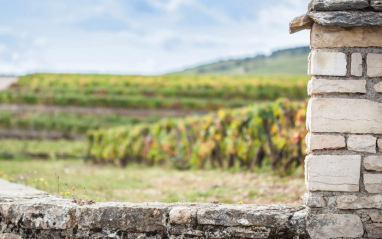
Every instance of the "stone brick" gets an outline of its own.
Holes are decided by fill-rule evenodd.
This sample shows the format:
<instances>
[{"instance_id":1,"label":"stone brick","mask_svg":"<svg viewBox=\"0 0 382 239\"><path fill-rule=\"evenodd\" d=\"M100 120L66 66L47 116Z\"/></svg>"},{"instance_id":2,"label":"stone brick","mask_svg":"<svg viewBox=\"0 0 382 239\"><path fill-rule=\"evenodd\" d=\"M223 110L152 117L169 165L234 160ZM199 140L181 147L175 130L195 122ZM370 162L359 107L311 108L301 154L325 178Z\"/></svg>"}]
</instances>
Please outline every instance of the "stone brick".
<instances>
[{"instance_id":1,"label":"stone brick","mask_svg":"<svg viewBox=\"0 0 382 239\"><path fill-rule=\"evenodd\" d=\"M365 158L363 164L365 168L365 169L369 170L378 171L382 171L382 156L370 156Z\"/></svg>"},{"instance_id":2,"label":"stone brick","mask_svg":"<svg viewBox=\"0 0 382 239\"><path fill-rule=\"evenodd\" d=\"M357 155L348 155L344 156L332 155L308 155L305 160L305 169L306 183L308 191L343 191L347 192L354 191L359 191L359 185L361 160L361 156Z\"/></svg>"},{"instance_id":3,"label":"stone brick","mask_svg":"<svg viewBox=\"0 0 382 239\"><path fill-rule=\"evenodd\" d=\"M188 207L176 207L171 210L169 214L170 222L170 223L179 224L190 224L192 221L192 216L194 215L196 219L196 210Z\"/></svg>"},{"instance_id":4,"label":"stone brick","mask_svg":"<svg viewBox=\"0 0 382 239\"><path fill-rule=\"evenodd\" d=\"M378 11L382 11L382 1L380 0L371 0L370 4L372 8L373 8Z\"/></svg>"},{"instance_id":5,"label":"stone brick","mask_svg":"<svg viewBox=\"0 0 382 239\"><path fill-rule=\"evenodd\" d=\"M382 224L368 224L366 225L365 225L367 233L369 238L381 238L382 236Z\"/></svg>"},{"instance_id":6,"label":"stone brick","mask_svg":"<svg viewBox=\"0 0 382 239\"><path fill-rule=\"evenodd\" d=\"M376 153L376 146L377 138L369 135L352 135L348 137L347 143L348 149L352 151L362 152L375 153Z\"/></svg>"},{"instance_id":7,"label":"stone brick","mask_svg":"<svg viewBox=\"0 0 382 239\"><path fill-rule=\"evenodd\" d=\"M370 193L382 193L382 174L366 174L368 173L364 174L364 183L366 191L367 191Z\"/></svg>"},{"instance_id":8,"label":"stone brick","mask_svg":"<svg viewBox=\"0 0 382 239\"><path fill-rule=\"evenodd\" d=\"M311 33L311 47L315 49L320 48L331 48L354 47L382 47L382 41L380 40L382 37L382 27L359 27L347 28L332 26L325 26L318 24L314 24Z\"/></svg>"},{"instance_id":9,"label":"stone brick","mask_svg":"<svg viewBox=\"0 0 382 239\"><path fill-rule=\"evenodd\" d=\"M335 11L356 10L360 10L365 8L369 6L369 4L368 0L313 0L309 5L309 11Z\"/></svg>"},{"instance_id":10,"label":"stone brick","mask_svg":"<svg viewBox=\"0 0 382 239\"><path fill-rule=\"evenodd\" d=\"M367 75L370 77L378 77L382 76L382 54L369 53L367 56Z\"/></svg>"},{"instance_id":11,"label":"stone brick","mask_svg":"<svg viewBox=\"0 0 382 239\"><path fill-rule=\"evenodd\" d=\"M309 207L314 208L322 208L327 206L325 205L327 205L324 197L322 196L315 196L311 194L313 193L305 193L304 198L304 204Z\"/></svg>"},{"instance_id":12,"label":"stone brick","mask_svg":"<svg viewBox=\"0 0 382 239\"><path fill-rule=\"evenodd\" d=\"M332 93L366 93L366 80L331 80L319 79L313 78L308 84L308 94L311 95L323 94Z\"/></svg>"},{"instance_id":13,"label":"stone brick","mask_svg":"<svg viewBox=\"0 0 382 239\"><path fill-rule=\"evenodd\" d=\"M309 63L310 71L309 70L310 75L337 76L346 76L347 70L347 63L346 54L341 52L323 52L314 50L311 54Z\"/></svg>"},{"instance_id":14,"label":"stone brick","mask_svg":"<svg viewBox=\"0 0 382 239\"><path fill-rule=\"evenodd\" d=\"M307 230L311 238L315 239L318 238L343 238L347 237L351 238L362 237L364 233L363 225L359 216L350 214L318 214L314 215L309 215L307 225Z\"/></svg>"},{"instance_id":15,"label":"stone brick","mask_svg":"<svg viewBox=\"0 0 382 239\"><path fill-rule=\"evenodd\" d=\"M376 84L375 83L374 88L375 92L380 93L382 93L382 82L380 82Z\"/></svg>"},{"instance_id":16,"label":"stone brick","mask_svg":"<svg viewBox=\"0 0 382 239\"><path fill-rule=\"evenodd\" d=\"M342 195L337 197L337 207L340 209L352 210L361 209L382 209L382 195L356 196L358 195Z\"/></svg>"},{"instance_id":17,"label":"stone brick","mask_svg":"<svg viewBox=\"0 0 382 239\"><path fill-rule=\"evenodd\" d=\"M363 74L363 64L362 55L359 53L353 53L351 56L351 74L354 76L362 76Z\"/></svg>"},{"instance_id":18,"label":"stone brick","mask_svg":"<svg viewBox=\"0 0 382 239\"><path fill-rule=\"evenodd\" d=\"M382 151L382 139L378 139L377 143L378 141L377 145L378 144L379 153L380 152Z\"/></svg>"},{"instance_id":19,"label":"stone brick","mask_svg":"<svg viewBox=\"0 0 382 239\"><path fill-rule=\"evenodd\" d=\"M344 148L346 147L345 138L344 136L338 135L320 135L308 134L306 138L307 146L307 152L314 151L312 150L327 149L337 149Z\"/></svg>"},{"instance_id":20,"label":"stone brick","mask_svg":"<svg viewBox=\"0 0 382 239\"><path fill-rule=\"evenodd\" d=\"M378 213L370 213L369 215L371 219L373 222L382 223L382 214Z\"/></svg>"},{"instance_id":21,"label":"stone brick","mask_svg":"<svg viewBox=\"0 0 382 239\"><path fill-rule=\"evenodd\" d=\"M309 101L307 116L307 126L311 133L359 133L382 134L382 104L380 103L362 99L327 98L314 98Z\"/></svg>"}]
</instances>

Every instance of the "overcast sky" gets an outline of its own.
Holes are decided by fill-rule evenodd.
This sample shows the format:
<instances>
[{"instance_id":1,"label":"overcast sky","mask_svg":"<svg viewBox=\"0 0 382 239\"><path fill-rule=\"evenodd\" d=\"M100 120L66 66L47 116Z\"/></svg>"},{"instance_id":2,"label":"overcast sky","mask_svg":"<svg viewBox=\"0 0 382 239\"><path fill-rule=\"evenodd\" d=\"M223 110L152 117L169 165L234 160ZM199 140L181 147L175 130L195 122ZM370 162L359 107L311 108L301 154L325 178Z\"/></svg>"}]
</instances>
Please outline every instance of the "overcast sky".
<instances>
[{"instance_id":1,"label":"overcast sky","mask_svg":"<svg viewBox=\"0 0 382 239\"><path fill-rule=\"evenodd\" d=\"M77 72L147 74L160 74L222 59L237 58L253 56L259 53L267 54L274 50L298 46L309 45L309 32L305 31L292 35L288 33L289 22L297 15L305 13L310 0L0 0L0 74L20 74L36 72Z\"/></svg>"}]
</instances>

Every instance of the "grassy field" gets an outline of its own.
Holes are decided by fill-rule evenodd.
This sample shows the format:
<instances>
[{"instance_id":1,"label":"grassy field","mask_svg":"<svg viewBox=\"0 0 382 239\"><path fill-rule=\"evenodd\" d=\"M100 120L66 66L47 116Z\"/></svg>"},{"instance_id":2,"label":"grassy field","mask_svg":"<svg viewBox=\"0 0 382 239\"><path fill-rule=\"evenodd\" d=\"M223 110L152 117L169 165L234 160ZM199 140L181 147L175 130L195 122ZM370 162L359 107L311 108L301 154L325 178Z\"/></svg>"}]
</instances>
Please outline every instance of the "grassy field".
<instances>
[{"instance_id":1,"label":"grassy field","mask_svg":"<svg viewBox=\"0 0 382 239\"><path fill-rule=\"evenodd\" d=\"M55 161L27 160L0 160L0 177L11 181L28 185L57 195L61 192L62 196L80 198L84 197L97 201L150 202L154 201L167 202L187 201L192 202L210 202L217 201L223 203L246 203L261 204L278 203L296 205L301 205L301 197L305 190L302 173L298 171L297 176L281 178L267 174L260 174L240 172L214 170L192 171L179 171L166 168L154 167L150 168L135 166L131 166L123 169L111 166L97 166L86 163L80 160ZM60 179L60 186L58 190L56 173Z\"/></svg>"}]
</instances>

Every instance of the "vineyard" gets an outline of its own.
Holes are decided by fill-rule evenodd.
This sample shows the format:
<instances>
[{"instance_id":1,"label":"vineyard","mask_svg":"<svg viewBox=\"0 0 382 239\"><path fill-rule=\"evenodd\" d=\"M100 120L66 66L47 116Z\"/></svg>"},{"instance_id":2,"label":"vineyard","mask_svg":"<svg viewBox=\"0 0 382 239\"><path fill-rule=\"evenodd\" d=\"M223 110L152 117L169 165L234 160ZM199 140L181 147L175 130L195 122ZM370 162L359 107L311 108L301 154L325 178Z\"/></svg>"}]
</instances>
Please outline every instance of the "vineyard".
<instances>
[{"instance_id":1,"label":"vineyard","mask_svg":"<svg viewBox=\"0 0 382 239\"><path fill-rule=\"evenodd\" d=\"M88 132L89 150L89 157L96 163L111 163L124 166L130 163L137 163L149 165L164 164L170 164L179 169L197 168L202 169L208 167L232 168L236 166L253 170L256 166L261 167L265 159L269 159L271 169L275 171L286 172L292 168L303 164L305 128L305 113L306 105L302 103L292 103L286 99L280 99L273 103L265 103L232 110L223 110L201 117L196 116L183 119L166 119L154 124L141 124L129 127L121 127L92 131Z\"/></svg>"}]
</instances>

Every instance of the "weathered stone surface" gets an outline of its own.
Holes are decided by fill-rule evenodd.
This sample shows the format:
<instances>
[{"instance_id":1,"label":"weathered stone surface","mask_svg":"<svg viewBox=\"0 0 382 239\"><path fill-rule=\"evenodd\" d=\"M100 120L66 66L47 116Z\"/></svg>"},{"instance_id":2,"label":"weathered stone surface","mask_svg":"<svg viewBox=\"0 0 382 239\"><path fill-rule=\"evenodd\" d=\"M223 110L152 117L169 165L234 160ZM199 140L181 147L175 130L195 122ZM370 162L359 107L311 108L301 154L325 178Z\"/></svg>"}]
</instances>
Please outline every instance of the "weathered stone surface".
<instances>
[{"instance_id":1,"label":"weathered stone surface","mask_svg":"<svg viewBox=\"0 0 382 239\"><path fill-rule=\"evenodd\" d=\"M289 211L293 216L295 209L281 205L273 205L272 207L267 206L266 208L270 209L273 207L274 210L271 210L264 211L265 207L261 206L257 206L252 208L249 206L245 207L241 207L236 205L219 205L215 208L209 208L198 210L197 214L197 218L198 224L203 225L235 226L249 226L284 225L288 221L287 214L280 214L281 210L285 212Z\"/></svg>"},{"instance_id":2,"label":"weathered stone surface","mask_svg":"<svg viewBox=\"0 0 382 239\"><path fill-rule=\"evenodd\" d=\"M379 152L381 152L382 150L382 139L378 139L377 143L378 145Z\"/></svg>"},{"instance_id":3,"label":"weathered stone surface","mask_svg":"<svg viewBox=\"0 0 382 239\"><path fill-rule=\"evenodd\" d=\"M101 228L106 229L119 229L124 231L145 232L163 231L166 230L166 219L167 209L165 205L152 203L148 205L143 204L97 203L97 205L78 208L77 212L78 224L78 228L81 229Z\"/></svg>"},{"instance_id":4,"label":"weathered stone surface","mask_svg":"<svg viewBox=\"0 0 382 239\"><path fill-rule=\"evenodd\" d=\"M370 6L368 0L313 0L309 5L309 11L331 11L352 10L357 10L364 9Z\"/></svg>"},{"instance_id":5,"label":"weathered stone surface","mask_svg":"<svg viewBox=\"0 0 382 239\"><path fill-rule=\"evenodd\" d=\"M354 47L382 47L382 43L380 40L382 37L382 27L360 27L346 28L334 26L325 26L318 24L314 24L312 28L311 35L311 47L315 49L320 48L331 48Z\"/></svg>"},{"instance_id":6,"label":"weathered stone surface","mask_svg":"<svg viewBox=\"0 0 382 239\"><path fill-rule=\"evenodd\" d=\"M373 222L382 223L382 214L378 213L370 213L369 215L371 219Z\"/></svg>"},{"instance_id":7,"label":"weathered stone surface","mask_svg":"<svg viewBox=\"0 0 382 239\"><path fill-rule=\"evenodd\" d=\"M172 209L171 210L169 215L170 219L170 223L179 224L187 224L192 223L192 217L196 217L196 209L194 209L187 207L177 207Z\"/></svg>"},{"instance_id":8,"label":"weathered stone surface","mask_svg":"<svg viewBox=\"0 0 382 239\"><path fill-rule=\"evenodd\" d=\"M364 233L363 225L359 216L350 214L317 214L315 215L311 215L308 217L307 228L309 234L312 239L321 238L341 238L350 237L348 238L362 237Z\"/></svg>"},{"instance_id":9,"label":"weathered stone surface","mask_svg":"<svg viewBox=\"0 0 382 239\"><path fill-rule=\"evenodd\" d=\"M305 170L306 183L308 191L359 191L360 168L361 164L361 156L357 155L348 155L344 156L332 155L308 155L305 160Z\"/></svg>"},{"instance_id":10,"label":"weathered stone surface","mask_svg":"<svg viewBox=\"0 0 382 239\"><path fill-rule=\"evenodd\" d=\"M315 95L321 94L336 93L366 93L366 80L329 80L313 78L313 79L309 81L308 86L308 93L310 96Z\"/></svg>"},{"instance_id":11,"label":"weathered stone surface","mask_svg":"<svg viewBox=\"0 0 382 239\"><path fill-rule=\"evenodd\" d=\"M366 228L367 233L369 238L381 238L382 236L382 224L377 224L373 223L375 224L368 224L365 226Z\"/></svg>"},{"instance_id":12,"label":"weathered stone surface","mask_svg":"<svg viewBox=\"0 0 382 239\"><path fill-rule=\"evenodd\" d=\"M375 92L380 93L382 93L382 82L380 82L376 84L375 83L374 88Z\"/></svg>"},{"instance_id":13,"label":"weathered stone surface","mask_svg":"<svg viewBox=\"0 0 382 239\"><path fill-rule=\"evenodd\" d=\"M375 171L382 171L382 156L369 156L364 159L363 166L366 168L364 169Z\"/></svg>"},{"instance_id":14,"label":"weathered stone surface","mask_svg":"<svg viewBox=\"0 0 382 239\"><path fill-rule=\"evenodd\" d=\"M345 138L344 136L338 135L321 135L307 134L306 140L307 144L307 151L310 152L314 150L327 149L337 149L344 148L346 147Z\"/></svg>"},{"instance_id":15,"label":"weathered stone surface","mask_svg":"<svg viewBox=\"0 0 382 239\"><path fill-rule=\"evenodd\" d=\"M306 29L311 29L313 25L314 21L308 16L305 14L303 15L301 15L292 20L290 24L290 33L292 34L299 31Z\"/></svg>"},{"instance_id":16,"label":"weathered stone surface","mask_svg":"<svg viewBox=\"0 0 382 239\"><path fill-rule=\"evenodd\" d=\"M347 195L342 195L337 197L337 207L340 209L348 209L352 210L359 209L382 209L382 195L371 195L367 196Z\"/></svg>"},{"instance_id":17,"label":"weathered stone surface","mask_svg":"<svg viewBox=\"0 0 382 239\"><path fill-rule=\"evenodd\" d=\"M382 174L368 174L366 173L362 176L364 176L364 183L366 191L367 191L370 193L382 193Z\"/></svg>"},{"instance_id":18,"label":"weathered stone surface","mask_svg":"<svg viewBox=\"0 0 382 239\"><path fill-rule=\"evenodd\" d=\"M327 206L326 202L323 196L315 196L311 194L313 193L306 193L304 196L304 204L309 207L314 208L322 208Z\"/></svg>"},{"instance_id":19,"label":"weathered stone surface","mask_svg":"<svg viewBox=\"0 0 382 239\"><path fill-rule=\"evenodd\" d=\"M314 11L308 13L308 16L312 18L316 23L327 26L355 27L372 26L382 26L382 12L376 12L350 11L352 12L344 11L340 11L322 12Z\"/></svg>"},{"instance_id":20,"label":"weathered stone surface","mask_svg":"<svg viewBox=\"0 0 382 239\"><path fill-rule=\"evenodd\" d=\"M313 76L317 75L330 76L345 76L347 72L347 63L346 54L341 52L324 52L315 50L311 52L309 59L309 74Z\"/></svg>"},{"instance_id":21,"label":"weathered stone surface","mask_svg":"<svg viewBox=\"0 0 382 239\"><path fill-rule=\"evenodd\" d=\"M382 104L364 99L352 99L330 98L313 98L315 99L310 99L307 114L307 127L313 133L359 133L382 134Z\"/></svg>"},{"instance_id":22,"label":"weathered stone surface","mask_svg":"<svg viewBox=\"0 0 382 239\"><path fill-rule=\"evenodd\" d=\"M18 235L9 233L1 233L0 231L0 239L22 239L22 237Z\"/></svg>"},{"instance_id":23,"label":"weathered stone surface","mask_svg":"<svg viewBox=\"0 0 382 239\"><path fill-rule=\"evenodd\" d=\"M361 53L353 53L351 56L351 74L354 76L362 76L363 72L363 62Z\"/></svg>"},{"instance_id":24,"label":"weathered stone surface","mask_svg":"<svg viewBox=\"0 0 382 239\"><path fill-rule=\"evenodd\" d=\"M350 135L347 141L347 145L349 150L354 151L361 152L376 153L376 146L377 138L369 135Z\"/></svg>"},{"instance_id":25,"label":"weathered stone surface","mask_svg":"<svg viewBox=\"0 0 382 239\"><path fill-rule=\"evenodd\" d=\"M378 11L382 11L382 1L380 0L371 0L371 4L370 2L371 7Z\"/></svg>"},{"instance_id":26,"label":"weathered stone surface","mask_svg":"<svg viewBox=\"0 0 382 239\"><path fill-rule=\"evenodd\" d=\"M382 76L382 54L378 54L370 53L367 56L367 75L370 77L378 77Z\"/></svg>"}]
</instances>

